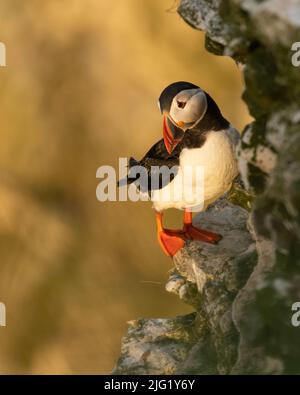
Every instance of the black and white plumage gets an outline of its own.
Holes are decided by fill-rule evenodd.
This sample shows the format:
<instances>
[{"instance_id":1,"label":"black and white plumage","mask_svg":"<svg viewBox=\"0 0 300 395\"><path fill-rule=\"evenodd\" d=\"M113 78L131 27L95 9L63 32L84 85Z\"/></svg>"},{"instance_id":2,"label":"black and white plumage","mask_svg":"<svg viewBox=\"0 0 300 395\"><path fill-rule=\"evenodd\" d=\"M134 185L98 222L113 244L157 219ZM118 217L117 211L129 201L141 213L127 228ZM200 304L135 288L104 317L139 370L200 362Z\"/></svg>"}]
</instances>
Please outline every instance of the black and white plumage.
<instances>
[{"instance_id":1,"label":"black and white plumage","mask_svg":"<svg viewBox=\"0 0 300 395\"><path fill-rule=\"evenodd\" d=\"M229 190L238 173L235 149L239 139L239 134L222 115L215 101L204 91L196 85L186 82L178 82L170 85L161 93L159 100L159 107L164 117L163 128L163 139L158 141L139 162L132 158L129 162L129 171L127 179L127 183L138 182L137 178L132 176L130 169L134 166L142 166L148 174L148 182L146 187L140 185L141 192L149 192L155 210L159 213L166 209L173 208L189 210L199 207L201 211ZM192 167L202 166L204 170L203 188L203 194L200 202L197 194L193 200L172 199L178 189L185 185L183 169L187 166ZM162 166L175 169L174 175L167 181L161 178L159 184L154 187L151 184L151 175ZM185 239L187 235L174 232L174 234L167 231L168 237L175 237ZM173 251L163 248L169 255L173 255ZM197 180L193 178L192 185L196 184ZM171 196L167 200L166 196Z\"/></svg>"}]
</instances>

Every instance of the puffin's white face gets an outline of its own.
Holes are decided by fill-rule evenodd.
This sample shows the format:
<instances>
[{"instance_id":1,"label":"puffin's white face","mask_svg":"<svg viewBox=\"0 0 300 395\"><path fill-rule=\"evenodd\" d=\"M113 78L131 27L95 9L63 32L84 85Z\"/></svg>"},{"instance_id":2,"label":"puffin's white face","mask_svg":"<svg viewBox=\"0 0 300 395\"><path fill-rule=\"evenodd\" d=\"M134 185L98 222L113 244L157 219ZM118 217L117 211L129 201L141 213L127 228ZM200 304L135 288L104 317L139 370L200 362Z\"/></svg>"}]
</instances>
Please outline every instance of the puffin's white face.
<instances>
[{"instance_id":1,"label":"puffin's white face","mask_svg":"<svg viewBox=\"0 0 300 395\"><path fill-rule=\"evenodd\" d=\"M170 119L179 127L184 130L191 128L197 124L203 117L207 109L207 101L205 93L200 89L190 89L188 90L184 90L178 93L173 99L169 113Z\"/></svg>"}]
</instances>

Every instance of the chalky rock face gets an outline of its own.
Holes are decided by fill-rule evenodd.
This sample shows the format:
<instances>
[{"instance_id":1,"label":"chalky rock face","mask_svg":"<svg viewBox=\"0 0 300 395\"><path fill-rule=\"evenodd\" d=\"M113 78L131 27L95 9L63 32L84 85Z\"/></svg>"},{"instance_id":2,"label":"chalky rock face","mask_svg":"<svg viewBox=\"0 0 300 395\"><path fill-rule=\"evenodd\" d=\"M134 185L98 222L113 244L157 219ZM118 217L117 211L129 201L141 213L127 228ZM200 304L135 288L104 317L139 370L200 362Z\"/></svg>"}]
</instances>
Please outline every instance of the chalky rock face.
<instances>
[{"instance_id":1,"label":"chalky rock face","mask_svg":"<svg viewBox=\"0 0 300 395\"><path fill-rule=\"evenodd\" d=\"M114 371L115 374L173 374L178 373L201 374L223 374L230 373L238 357L239 332L233 320L233 303L238 293L245 285L257 261L256 245L247 227L247 223L249 215L247 211L224 200L220 201L204 213L195 217L194 223L214 231L222 229L223 238L217 246L210 245L202 242L191 242L174 257L175 268L166 285L166 290L175 294L181 299L195 308L195 313L187 316L168 319L135 320L130 322L128 332L123 339L121 356Z\"/></svg>"},{"instance_id":2,"label":"chalky rock face","mask_svg":"<svg viewBox=\"0 0 300 395\"><path fill-rule=\"evenodd\" d=\"M180 316L173 319L140 319L129 322L129 329L122 341L122 354L112 374L136 374L145 375L156 374L160 375L165 374L174 374L177 370L178 366L185 361L190 350L196 342L195 322L196 314L192 314L185 316Z\"/></svg>"},{"instance_id":3,"label":"chalky rock face","mask_svg":"<svg viewBox=\"0 0 300 395\"><path fill-rule=\"evenodd\" d=\"M197 337L185 349L185 356L173 363L171 370L176 373L211 374L300 374L300 327L294 327L291 322L293 303L300 301L300 97L300 68L292 65L292 44L300 40L300 2L296 0L181 0L178 9L179 14L190 26L206 32L206 49L218 55L227 55L244 65L245 91L243 97L255 121L244 130L239 150L239 159L241 176L249 192L256 195L249 218L244 209L222 201L204 213L195 218L195 223L213 230L223 231L224 238L217 247L193 241L174 257L175 268L165 288L194 307L196 317L190 325ZM159 363L151 365L151 372L167 373ZM135 368L129 363L123 371L133 372ZM184 343L178 339L175 347L181 348ZM161 348L156 344L156 352Z\"/></svg>"},{"instance_id":4,"label":"chalky rock face","mask_svg":"<svg viewBox=\"0 0 300 395\"><path fill-rule=\"evenodd\" d=\"M202 335L194 349L199 349L200 345L207 342L210 346L210 356L214 361L214 372L220 374L229 374L238 358L239 332L233 320L233 304L239 292L246 284L257 261L256 244L247 228L248 214L244 209L221 200L205 212L195 217L194 224L202 226L209 230L215 231L222 229L223 239L215 246L200 242L192 242L174 257L174 263L177 271L189 282L196 285L198 293L197 318ZM186 362L186 366L192 366L197 363L197 358L202 358L200 353L191 352ZM199 374L212 373L203 369L197 372L193 368L193 373ZM190 373L189 368L185 368L185 373ZM205 357L201 364L205 367ZM213 366L210 360L210 368Z\"/></svg>"}]
</instances>

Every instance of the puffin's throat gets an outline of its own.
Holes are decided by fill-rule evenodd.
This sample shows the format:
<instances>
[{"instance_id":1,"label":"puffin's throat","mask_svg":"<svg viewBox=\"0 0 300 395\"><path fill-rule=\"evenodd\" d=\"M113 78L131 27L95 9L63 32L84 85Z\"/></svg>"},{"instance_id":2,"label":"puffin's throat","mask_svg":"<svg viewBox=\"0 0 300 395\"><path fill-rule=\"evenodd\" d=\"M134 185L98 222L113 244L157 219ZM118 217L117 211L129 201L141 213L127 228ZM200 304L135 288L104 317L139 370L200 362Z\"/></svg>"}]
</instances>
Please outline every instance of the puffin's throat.
<instances>
[{"instance_id":1,"label":"puffin's throat","mask_svg":"<svg viewBox=\"0 0 300 395\"><path fill-rule=\"evenodd\" d=\"M163 121L163 135L165 146L169 154L173 153L172 152L178 144L182 139L184 135L184 132L179 128L172 124L172 123L168 118L167 116L164 116Z\"/></svg>"}]
</instances>

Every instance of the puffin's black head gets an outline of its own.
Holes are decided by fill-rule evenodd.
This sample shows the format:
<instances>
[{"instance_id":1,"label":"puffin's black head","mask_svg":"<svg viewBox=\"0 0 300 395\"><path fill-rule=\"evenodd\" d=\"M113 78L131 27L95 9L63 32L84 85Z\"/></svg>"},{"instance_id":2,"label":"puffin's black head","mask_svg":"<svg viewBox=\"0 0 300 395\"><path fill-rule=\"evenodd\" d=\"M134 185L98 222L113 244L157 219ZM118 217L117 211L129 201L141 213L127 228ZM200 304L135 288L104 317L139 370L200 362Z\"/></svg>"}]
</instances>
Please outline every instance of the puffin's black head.
<instances>
[{"instance_id":1,"label":"puffin's black head","mask_svg":"<svg viewBox=\"0 0 300 395\"><path fill-rule=\"evenodd\" d=\"M194 127L204 116L207 109L207 98L205 92L197 86L188 82L177 82L166 87L160 95L158 104L161 111L164 116L163 133L165 145L168 152L171 153L176 146L182 139L185 131Z\"/></svg>"}]
</instances>

